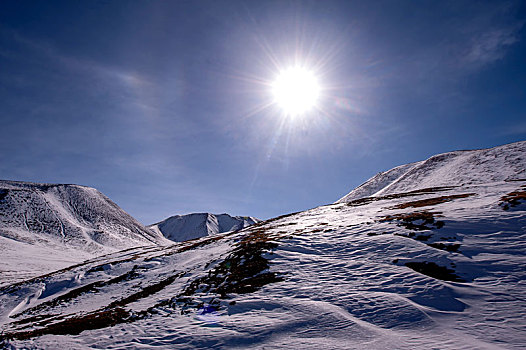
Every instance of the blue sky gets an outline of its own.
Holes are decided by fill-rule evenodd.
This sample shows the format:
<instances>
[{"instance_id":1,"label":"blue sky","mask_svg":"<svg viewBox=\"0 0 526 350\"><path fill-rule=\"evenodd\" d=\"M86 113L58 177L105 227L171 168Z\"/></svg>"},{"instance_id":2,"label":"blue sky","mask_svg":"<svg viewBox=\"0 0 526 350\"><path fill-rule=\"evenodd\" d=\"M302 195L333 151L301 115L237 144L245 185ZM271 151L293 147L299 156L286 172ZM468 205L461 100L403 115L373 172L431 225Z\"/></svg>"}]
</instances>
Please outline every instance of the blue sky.
<instances>
[{"instance_id":1,"label":"blue sky","mask_svg":"<svg viewBox=\"0 0 526 350\"><path fill-rule=\"evenodd\" d=\"M25 181L82 184L99 189L140 221L148 225L178 213L208 212L255 216L263 219L333 202L378 172L439 153L460 149L484 148L526 139L526 7L524 2L506 1L66 1L1 1L0 8L0 178ZM317 109L295 120L287 119L276 105L267 105L271 96L269 86L279 70L297 63L314 69L322 89Z\"/></svg>"}]
</instances>

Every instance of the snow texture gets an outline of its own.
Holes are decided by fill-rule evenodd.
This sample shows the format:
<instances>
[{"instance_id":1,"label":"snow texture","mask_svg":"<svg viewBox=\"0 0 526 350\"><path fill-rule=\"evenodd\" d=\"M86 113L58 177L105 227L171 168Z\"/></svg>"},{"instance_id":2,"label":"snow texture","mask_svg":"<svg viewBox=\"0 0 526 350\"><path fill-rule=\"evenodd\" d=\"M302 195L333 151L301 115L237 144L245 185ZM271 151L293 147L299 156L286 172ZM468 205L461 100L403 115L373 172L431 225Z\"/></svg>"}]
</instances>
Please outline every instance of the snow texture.
<instances>
[{"instance_id":1,"label":"snow texture","mask_svg":"<svg viewBox=\"0 0 526 350\"><path fill-rule=\"evenodd\" d=\"M151 230L163 235L168 239L179 242L194 239L225 232L239 230L261 221L257 218L244 216L231 216L227 214L193 213L194 214L178 215L172 216L156 224L148 226Z\"/></svg>"},{"instance_id":2,"label":"snow texture","mask_svg":"<svg viewBox=\"0 0 526 350\"><path fill-rule=\"evenodd\" d=\"M113 253L50 274L0 288L0 343L9 348L114 349L275 349L526 349L526 212L525 143L516 143L487 150L449 153L393 171L396 176L376 176L363 186L359 198L259 222L240 231L221 233L167 246L150 245Z\"/></svg>"}]
</instances>

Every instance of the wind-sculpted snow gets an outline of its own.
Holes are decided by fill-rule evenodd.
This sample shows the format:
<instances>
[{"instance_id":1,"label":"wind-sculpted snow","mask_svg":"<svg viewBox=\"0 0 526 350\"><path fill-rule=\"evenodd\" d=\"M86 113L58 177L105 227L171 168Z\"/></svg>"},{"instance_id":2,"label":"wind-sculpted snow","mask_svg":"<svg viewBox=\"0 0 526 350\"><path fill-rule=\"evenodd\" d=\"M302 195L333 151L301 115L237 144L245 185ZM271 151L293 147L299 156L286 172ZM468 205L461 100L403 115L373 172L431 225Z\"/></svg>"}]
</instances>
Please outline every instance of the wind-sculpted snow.
<instances>
[{"instance_id":1,"label":"wind-sculpted snow","mask_svg":"<svg viewBox=\"0 0 526 350\"><path fill-rule=\"evenodd\" d=\"M93 188L75 185L40 184L8 181L0 181L0 248L3 252L0 283L33 276L69 265L95 256L130 247L166 243L162 236L147 229L105 196Z\"/></svg>"},{"instance_id":2,"label":"wind-sculpted snow","mask_svg":"<svg viewBox=\"0 0 526 350\"><path fill-rule=\"evenodd\" d=\"M156 224L149 226L152 230L161 234L170 240L179 242L194 239L225 232L239 230L261 221L253 217L241 216L231 216L227 214L193 213L194 214L178 215L170 217Z\"/></svg>"},{"instance_id":3,"label":"wind-sculpted snow","mask_svg":"<svg viewBox=\"0 0 526 350\"><path fill-rule=\"evenodd\" d=\"M424 161L403 165L382 173L379 173L340 199L335 203L342 203L366 197L373 197L405 192L434 187L490 183L500 181L526 178L526 141L523 141L488 149L465 151L457 151L436 155Z\"/></svg>"},{"instance_id":4,"label":"wind-sculpted snow","mask_svg":"<svg viewBox=\"0 0 526 350\"><path fill-rule=\"evenodd\" d=\"M526 307L524 301L526 274L526 203L518 198L515 206L506 210L502 204L525 186L526 181L497 181L497 182L394 194L368 201L333 204L261 222L240 231L213 235L164 247L155 246L130 249L93 260L62 271L0 289L0 321L5 346L44 348L167 349L209 348L439 349L525 349Z\"/></svg>"}]
</instances>

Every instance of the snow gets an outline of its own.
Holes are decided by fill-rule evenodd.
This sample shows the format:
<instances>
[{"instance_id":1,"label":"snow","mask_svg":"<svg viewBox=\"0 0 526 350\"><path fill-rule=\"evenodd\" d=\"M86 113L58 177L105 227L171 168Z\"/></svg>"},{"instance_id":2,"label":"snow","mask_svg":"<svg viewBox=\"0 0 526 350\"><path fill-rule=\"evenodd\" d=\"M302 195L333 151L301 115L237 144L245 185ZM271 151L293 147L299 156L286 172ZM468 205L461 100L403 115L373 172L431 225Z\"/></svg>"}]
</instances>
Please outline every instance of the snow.
<instances>
[{"instance_id":1,"label":"snow","mask_svg":"<svg viewBox=\"0 0 526 350\"><path fill-rule=\"evenodd\" d=\"M227 214L194 213L190 214L172 216L156 224L148 226L153 231L163 235L168 239L179 242L204 237L210 235L243 229L253 224L262 221L253 217L241 216L231 216Z\"/></svg>"},{"instance_id":2,"label":"snow","mask_svg":"<svg viewBox=\"0 0 526 350\"><path fill-rule=\"evenodd\" d=\"M385 182L378 175L361 187L361 196L376 195L374 200L340 202L265 221L236 232L221 233L167 246L151 245L111 253L50 274L0 289L0 326L5 336L14 338L3 343L19 348L106 349L271 348L294 349L526 349L526 305L524 296L526 283L526 202L505 210L501 199L508 193L526 191L524 142L487 150L450 153L431 162L414 163L393 172ZM91 327L95 315L110 324ZM449 186L425 191L409 192L436 186ZM417 271L418 264L436 269ZM447 250L438 243L448 246L458 244L457 249ZM113 318L103 318L112 311Z\"/></svg>"}]
</instances>

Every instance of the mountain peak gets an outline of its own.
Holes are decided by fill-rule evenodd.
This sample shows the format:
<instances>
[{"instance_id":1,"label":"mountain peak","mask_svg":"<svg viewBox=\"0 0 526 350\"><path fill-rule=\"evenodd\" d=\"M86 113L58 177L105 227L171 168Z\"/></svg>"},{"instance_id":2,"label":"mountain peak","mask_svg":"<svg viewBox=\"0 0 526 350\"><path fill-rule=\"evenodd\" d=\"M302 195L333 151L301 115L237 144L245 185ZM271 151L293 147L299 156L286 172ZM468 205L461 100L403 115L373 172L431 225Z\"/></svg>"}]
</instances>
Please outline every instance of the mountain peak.
<instances>
[{"instance_id":1,"label":"mountain peak","mask_svg":"<svg viewBox=\"0 0 526 350\"><path fill-rule=\"evenodd\" d=\"M240 230L260 221L259 219L253 217L243 216L232 216L225 213L221 214L203 213L192 213L183 215L174 215L158 223L148 226L153 231L163 235L167 238L174 241L184 241L225 232Z\"/></svg>"}]
</instances>

